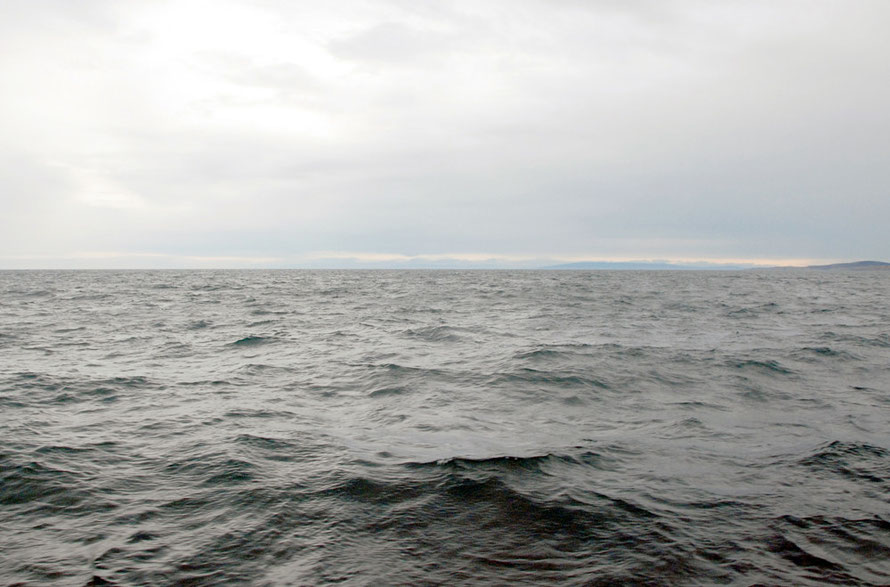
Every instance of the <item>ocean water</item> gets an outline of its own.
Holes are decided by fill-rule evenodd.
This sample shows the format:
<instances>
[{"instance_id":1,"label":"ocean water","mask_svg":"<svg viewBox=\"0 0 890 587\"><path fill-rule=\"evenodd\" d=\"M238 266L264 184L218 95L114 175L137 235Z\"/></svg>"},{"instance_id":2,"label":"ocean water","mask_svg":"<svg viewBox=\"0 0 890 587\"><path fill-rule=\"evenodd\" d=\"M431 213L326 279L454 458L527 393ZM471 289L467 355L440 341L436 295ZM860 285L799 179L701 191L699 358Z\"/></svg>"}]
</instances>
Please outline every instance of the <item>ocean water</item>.
<instances>
[{"instance_id":1,"label":"ocean water","mask_svg":"<svg viewBox=\"0 0 890 587\"><path fill-rule=\"evenodd\" d=\"M0 279L0 582L34 585L477 585L755 585L890 584L890 273L753 272L371 271L256 271L6 272Z\"/></svg>"}]
</instances>

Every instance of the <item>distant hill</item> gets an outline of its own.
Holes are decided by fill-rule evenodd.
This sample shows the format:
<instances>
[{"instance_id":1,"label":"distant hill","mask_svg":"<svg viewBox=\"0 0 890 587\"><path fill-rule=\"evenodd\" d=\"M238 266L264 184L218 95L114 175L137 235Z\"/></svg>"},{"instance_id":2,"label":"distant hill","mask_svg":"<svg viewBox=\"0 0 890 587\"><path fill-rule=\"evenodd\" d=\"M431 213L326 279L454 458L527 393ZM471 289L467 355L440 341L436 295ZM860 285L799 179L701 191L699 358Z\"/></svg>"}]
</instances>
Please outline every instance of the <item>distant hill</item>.
<instances>
[{"instance_id":1,"label":"distant hill","mask_svg":"<svg viewBox=\"0 0 890 587\"><path fill-rule=\"evenodd\" d=\"M821 270L829 270L827 271L838 270L867 271L880 270L890 270L890 263L875 261L859 261L857 262L842 263L823 265L813 265L805 267L806 269Z\"/></svg>"}]
</instances>

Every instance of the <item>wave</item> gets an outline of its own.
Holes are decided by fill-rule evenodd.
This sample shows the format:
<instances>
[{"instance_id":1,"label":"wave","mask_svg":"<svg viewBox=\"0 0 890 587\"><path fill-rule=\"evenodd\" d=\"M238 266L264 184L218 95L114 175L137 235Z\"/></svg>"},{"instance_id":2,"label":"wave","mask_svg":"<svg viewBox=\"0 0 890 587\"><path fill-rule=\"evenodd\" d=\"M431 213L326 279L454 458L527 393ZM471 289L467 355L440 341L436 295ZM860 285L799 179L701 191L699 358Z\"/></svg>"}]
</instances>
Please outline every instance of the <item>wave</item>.
<instances>
[{"instance_id":1,"label":"wave","mask_svg":"<svg viewBox=\"0 0 890 587\"><path fill-rule=\"evenodd\" d=\"M822 332L821 338L825 340L849 343L852 343L858 346L865 347L890 348L890 333L885 332L871 336L867 336L859 334L845 333L837 333L833 331Z\"/></svg>"},{"instance_id":2,"label":"wave","mask_svg":"<svg viewBox=\"0 0 890 587\"><path fill-rule=\"evenodd\" d=\"M429 326L417 328L410 328L403 331L404 336L431 342L456 342L462 339L460 333L466 329L459 329L454 327L439 325L441 326Z\"/></svg>"},{"instance_id":3,"label":"wave","mask_svg":"<svg viewBox=\"0 0 890 587\"><path fill-rule=\"evenodd\" d=\"M230 410L224 413L224 416L228 418L292 418L295 414L292 412L284 410L273 410L261 409L239 408L241 409Z\"/></svg>"},{"instance_id":4,"label":"wave","mask_svg":"<svg viewBox=\"0 0 890 587\"><path fill-rule=\"evenodd\" d=\"M498 387L506 385L525 384L531 384L535 386L546 385L558 388L590 388L606 390L613 387L600 379L574 374L554 373L550 371L544 371L528 368L523 368L514 372L497 374L492 376L486 381L486 385Z\"/></svg>"},{"instance_id":5,"label":"wave","mask_svg":"<svg viewBox=\"0 0 890 587\"><path fill-rule=\"evenodd\" d=\"M232 346L245 347L263 345L278 342L277 338L266 336L247 336L231 343Z\"/></svg>"},{"instance_id":6,"label":"wave","mask_svg":"<svg viewBox=\"0 0 890 587\"><path fill-rule=\"evenodd\" d=\"M829 473L843 478L885 486L886 490L890 492L890 450L864 443L833 441L809 455L799 460L799 465L818 472Z\"/></svg>"},{"instance_id":7,"label":"wave","mask_svg":"<svg viewBox=\"0 0 890 587\"><path fill-rule=\"evenodd\" d=\"M534 348L520 351L513 355L513 360L524 361L547 360L564 358L570 359L579 355L589 355L591 351L598 348L602 350L612 350L621 349L620 345L609 344L603 345L595 345L587 343L577 343L573 344L539 345Z\"/></svg>"},{"instance_id":8,"label":"wave","mask_svg":"<svg viewBox=\"0 0 890 587\"><path fill-rule=\"evenodd\" d=\"M382 387L368 392L368 397L377 397L375 398L390 396L396 396L403 395L409 392L408 387Z\"/></svg>"},{"instance_id":9,"label":"wave","mask_svg":"<svg viewBox=\"0 0 890 587\"><path fill-rule=\"evenodd\" d=\"M794 370L784 366L777 360L737 359L728 361L727 365L735 369L771 374L784 375L795 375Z\"/></svg>"},{"instance_id":10,"label":"wave","mask_svg":"<svg viewBox=\"0 0 890 587\"><path fill-rule=\"evenodd\" d=\"M124 376L96 379L71 376L57 376L46 373L24 372L16 375L10 387L11 391L18 392L18 402L27 405L60 405L87 402L97 402L108 403L117 401L121 396L147 390L160 389L163 385L144 376ZM13 398L3 398L9 400Z\"/></svg>"},{"instance_id":11,"label":"wave","mask_svg":"<svg viewBox=\"0 0 890 587\"><path fill-rule=\"evenodd\" d=\"M0 504L10 510L26 516L48 516L61 514L77 517L102 514L118 508L118 504L110 500L90 484L89 475L82 472L56 467L36 460L21 463L6 455L0 455ZM51 452L37 453L47 457L71 457L76 451L56 450Z\"/></svg>"},{"instance_id":12,"label":"wave","mask_svg":"<svg viewBox=\"0 0 890 587\"><path fill-rule=\"evenodd\" d=\"M841 584L886 584L890 578L890 522L880 517L852 519L836 516L815 515L802 517L783 515L771 521L774 532L765 539L766 550L789 562L799 569L799 578L822 582Z\"/></svg>"},{"instance_id":13,"label":"wave","mask_svg":"<svg viewBox=\"0 0 890 587\"><path fill-rule=\"evenodd\" d=\"M862 356L845 350L841 350L825 346L805 346L795 351L792 355L796 358L809 362L815 362L827 359L835 359L845 361L859 361L864 360Z\"/></svg>"}]
</instances>

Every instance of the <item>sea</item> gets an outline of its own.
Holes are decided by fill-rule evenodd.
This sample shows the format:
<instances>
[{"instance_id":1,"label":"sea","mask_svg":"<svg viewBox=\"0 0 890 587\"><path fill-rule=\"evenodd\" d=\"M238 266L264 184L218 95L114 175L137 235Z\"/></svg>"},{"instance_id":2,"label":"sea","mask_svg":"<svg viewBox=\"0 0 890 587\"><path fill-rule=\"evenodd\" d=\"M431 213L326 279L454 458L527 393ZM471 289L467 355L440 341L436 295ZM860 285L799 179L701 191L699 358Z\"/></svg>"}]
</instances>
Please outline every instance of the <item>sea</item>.
<instances>
[{"instance_id":1,"label":"sea","mask_svg":"<svg viewBox=\"0 0 890 587\"><path fill-rule=\"evenodd\" d=\"M0 271L0 584L19 585L890 585L890 272L756 271L536 271L185 270L181 271Z\"/></svg>"}]
</instances>

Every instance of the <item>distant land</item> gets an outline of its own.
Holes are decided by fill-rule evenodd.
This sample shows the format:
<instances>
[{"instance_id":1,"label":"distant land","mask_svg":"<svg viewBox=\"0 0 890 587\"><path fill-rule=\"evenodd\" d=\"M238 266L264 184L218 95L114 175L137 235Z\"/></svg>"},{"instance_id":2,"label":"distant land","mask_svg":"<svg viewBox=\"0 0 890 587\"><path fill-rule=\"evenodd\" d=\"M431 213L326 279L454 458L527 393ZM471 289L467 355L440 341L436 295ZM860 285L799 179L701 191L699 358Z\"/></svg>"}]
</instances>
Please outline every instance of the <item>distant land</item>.
<instances>
[{"instance_id":1,"label":"distant land","mask_svg":"<svg viewBox=\"0 0 890 587\"><path fill-rule=\"evenodd\" d=\"M877 261L856 261L858 262L841 263L822 265L813 265L805 267L805 269L820 270L829 270L827 271L838 270L867 271L880 270L890 270L890 263Z\"/></svg>"},{"instance_id":2,"label":"distant land","mask_svg":"<svg viewBox=\"0 0 890 587\"><path fill-rule=\"evenodd\" d=\"M782 266L768 267L738 264L700 263L684 264L665 262L620 262L592 261L590 262L574 262L543 267L540 269L553 270L746 270L765 270L797 269L831 271L875 271L890 270L890 263L875 261L861 261L823 265L797 266Z\"/></svg>"},{"instance_id":3,"label":"distant land","mask_svg":"<svg viewBox=\"0 0 890 587\"><path fill-rule=\"evenodd\" d=\"M752 265L710 263L706 262L686 264L663 262L630 261L626 262L593 261L587 262L574 262L542 267L540 269L551 270L739 270L752 268Z\"/></svg>"},{"instance_id":4,"label":"distant land","mask_svg":"<svg viewBox=\"0 0 890 587\"><path fill-rule=\"evenodd\" d=\"M785 270L789 269L802 270L833 271L881 271L890 270L890 263L877 261L858 261L854 262L850 262L821 265L799 266L776 266L756 269L777 270Z\"/></svg>"}]
</instances>

